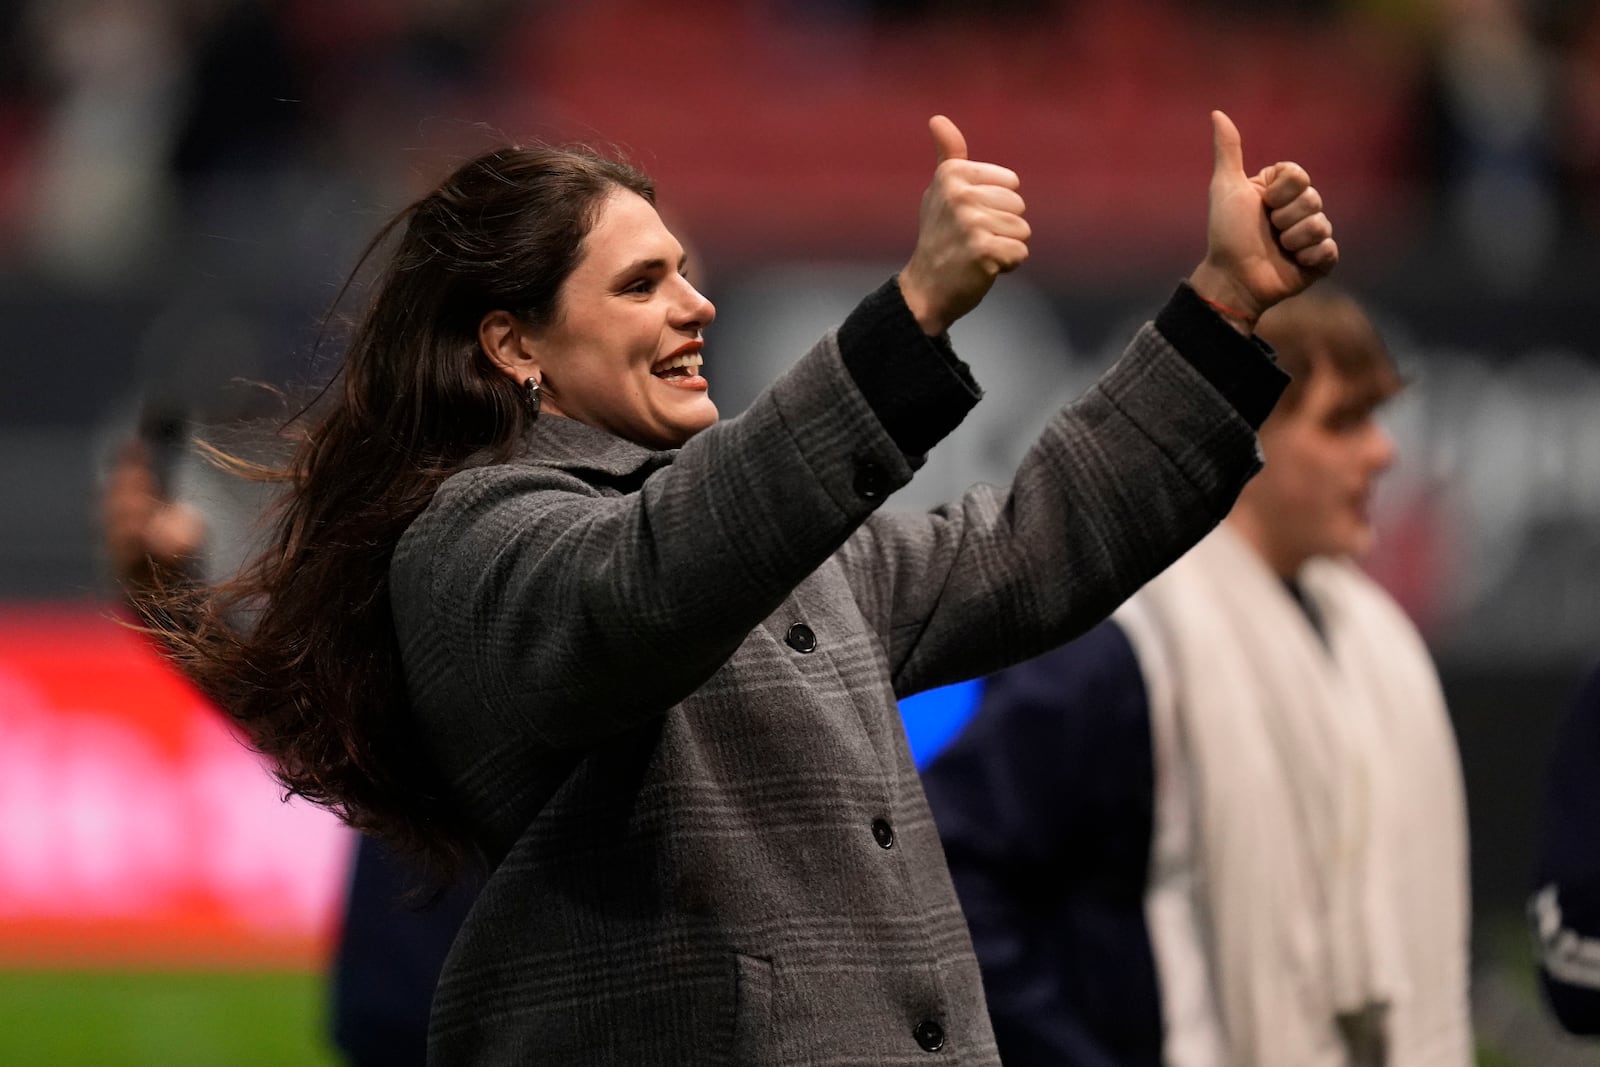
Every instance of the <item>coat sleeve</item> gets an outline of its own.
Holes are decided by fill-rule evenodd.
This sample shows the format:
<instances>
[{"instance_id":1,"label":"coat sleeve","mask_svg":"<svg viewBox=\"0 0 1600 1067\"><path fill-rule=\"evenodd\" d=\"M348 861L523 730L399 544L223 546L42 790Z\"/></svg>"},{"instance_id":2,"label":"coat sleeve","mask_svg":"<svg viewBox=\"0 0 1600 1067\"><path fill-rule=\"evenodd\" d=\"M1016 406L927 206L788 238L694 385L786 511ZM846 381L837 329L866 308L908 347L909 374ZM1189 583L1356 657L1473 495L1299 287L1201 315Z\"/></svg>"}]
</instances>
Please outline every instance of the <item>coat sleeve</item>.
<instances>
[{"instance_id":1,"label":"coat sleeve","mask_svg":"<svg viewBox=\"0 0 1600 1067\"><path fill-rule=\"evenodd\" d=\"M1600 1035L1600 840L1595 831L1600 825L1600 673L1598 669L1586 682L1559 729L1549 770L1535 894L1529 908L1539 948L1540 979L1548 1005L1566 1030L1583 1035Z\"/></svg>"},{"instance_id":2,"label":"coat sleeve","mask_svg":"<svg viewBox=\"0 0 1600 1067\"><path fill-rule=\"evenodd\" d=\"M990 1014L1002 1058L1007 1065L1160 1065L1161 1019L1154 958L1143 910L1153 824L1154 771L1146 693L1139 665L1126 635L1109 620L1076 641L989 680L979 711L963 732L927 767L924 783L981 967Z\"/></svg>"},{"instance_id":3,"label":"coat sleeve","mask_svg":"<svg viewBox=\"0 0 1600 1067\"><path fill-rule=\"evenodd\" d=\"M957 501L926 515L878 514L846 546L842 555L863 611L886 644L896 694L902 696L997 670L1060 644L1104 618L1126 597L1181 556L1219 522L1260 464L1255 432L1287 380L1264 353L1221 325L1226 338L1193 329L1193 313L1174 313L1197 301L1182 288L1155 323L1143 326L1119 361L1082 397L1058 413L1024 458L1008 490L977 486Z\"/></svg>"},{"instance_id":4,"label":"coat sleeve","mask_svg":"<svg viewBox=\"0 0 1600 1067\"><path fill-rule=\"evenodd\" d=\"M470 693L477 735L530 732L543 746L576 750L616 735L673 706L701 686L796 586L834 552L891 491L908 480L918 459L905 453L895 431L942 437L977 400L970 378L951 352L921 336L897 292L888 286L866 299L840 330L860 353L892 363L916 380L917 403L888 428L848 367L836 333L825 338L741 415L704 431L638 485L614 483L540 458L471 470L448 480L400 542L391 568L393 611L412 692ZM587 427L568 424L540 431L582 436L600 450L631 447Z\"/></svg>"}]
</instances>

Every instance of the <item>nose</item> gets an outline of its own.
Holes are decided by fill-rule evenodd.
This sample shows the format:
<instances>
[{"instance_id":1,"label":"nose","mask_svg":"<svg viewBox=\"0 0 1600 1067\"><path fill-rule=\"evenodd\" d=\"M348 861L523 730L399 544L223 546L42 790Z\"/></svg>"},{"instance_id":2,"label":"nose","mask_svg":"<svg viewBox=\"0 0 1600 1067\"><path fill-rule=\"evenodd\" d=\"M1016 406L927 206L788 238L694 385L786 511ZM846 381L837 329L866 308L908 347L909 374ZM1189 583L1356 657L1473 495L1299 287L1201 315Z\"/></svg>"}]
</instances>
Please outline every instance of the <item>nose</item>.
<instances>
[{"instance_id":1,"label":"nose","mask_svg":"<svg viewBox=\"0 0 1600 1067\"><path fill-rule=\"evenodd\" d=\"M672 323L675 328L695 331L703 329L715 319L716 310L713 304L686 279L681 279L682 292L674 308Z\"/></svg>"},{"instance_id":2,"label":"nose","mask_svg":"<svg viewBox=\"0 0 1600 1067\"><path fill-rule=\"evenodd\" d=\"M1375 472L1381 472L1390 468L1396 460L1397 451L1394 439L1382 424L1374 420L1371 425L1368 447L1370 461Z\"/></svg>"}]
</instances>

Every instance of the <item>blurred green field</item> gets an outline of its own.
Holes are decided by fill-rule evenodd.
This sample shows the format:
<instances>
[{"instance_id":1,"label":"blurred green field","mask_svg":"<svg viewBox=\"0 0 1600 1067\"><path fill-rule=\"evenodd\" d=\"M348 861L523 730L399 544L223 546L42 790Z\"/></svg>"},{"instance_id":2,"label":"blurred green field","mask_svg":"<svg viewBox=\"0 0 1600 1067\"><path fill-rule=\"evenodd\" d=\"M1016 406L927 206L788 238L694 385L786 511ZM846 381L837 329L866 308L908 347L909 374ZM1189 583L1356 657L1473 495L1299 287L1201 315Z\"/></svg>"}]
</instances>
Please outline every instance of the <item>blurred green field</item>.
<instances>
[{"instance_id":1,"label":"blurred green field","mask_svg":"<svg viewBox=\"0 0 1600 1067\"><path fill-rule=\"evenodd\" d=\"M38 1067L336 1067L338 1062L325 1037L325 983L321 975L306 973L158 973L0 972L0 1063Z\"/></svg>"},{"instance_id":2,"label":"blurred green field","mask_svg":"<svg viewBox=\"0 0 1600 1067\"><path fill-rule=\"evenodd\" d=\"M0 1064L34 1067L340 1067L326 1037L325 979L314 973L32 972L0 972ZM1594 1046L1556 1037L1539 1012L1530 980L1519 974L1515 982L1500 983L1494 999L1510 1006L1488 1012L1490 1019L1481 1019L1477 1067L1553 1067L1595 1063Z\"/></svg>"}]
</instances>

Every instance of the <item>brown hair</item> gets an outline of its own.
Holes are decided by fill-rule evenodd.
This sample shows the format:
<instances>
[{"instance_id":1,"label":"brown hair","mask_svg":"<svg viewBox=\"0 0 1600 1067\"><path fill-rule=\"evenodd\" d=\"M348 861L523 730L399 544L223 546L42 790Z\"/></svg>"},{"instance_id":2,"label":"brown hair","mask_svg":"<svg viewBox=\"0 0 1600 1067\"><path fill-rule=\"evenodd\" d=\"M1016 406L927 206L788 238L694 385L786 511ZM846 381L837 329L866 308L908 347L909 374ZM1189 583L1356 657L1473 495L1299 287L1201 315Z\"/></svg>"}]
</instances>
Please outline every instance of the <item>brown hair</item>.
<instances>
[{"instance_id":1,"label":"brown hair","mask_svg":"<svg viewBox=\"0 0 1600 1067\"><path fill-rule=\"evenodd\" d=\"M350 824L433 860L438 874L458 873L471 847L426 757L417 752L390 608L389 567L395 544L445 479L483 457L504 460L526 429L531 412L518 385L491 363L476 340L479 322L488 311L505 308L536 327L559 315L558 297L606 196L621 188L655 202L652 183L633 168L582 149L507 147L479 156L391 220L367 246L362 264L398 230L398 242L380 271L335 381L324 391L325 412L309 423L286 470L254 472L287 483L269 547L235 579L216 587L134 590L133 600L183 670L268 755L285 790L329 808Z\"/></svg>"},{"instance_id":2,"label":"brown hair","mask_svg":"<svg viewBox=\"0 0 1600 1067\"><path fill-rule=\"evenodd\" d=\"M1293 378L1273 414L1292 414L1304 399L1306 387L1314 375L1330 370L1362 391L1364 401L1375 407L1400 391L1405 385L1379 332L1357 302L1349 295L1324 283L1274 306L1261 316L1255 332L1276 350L1279 365Z\"/></svg>"}]
</instances>

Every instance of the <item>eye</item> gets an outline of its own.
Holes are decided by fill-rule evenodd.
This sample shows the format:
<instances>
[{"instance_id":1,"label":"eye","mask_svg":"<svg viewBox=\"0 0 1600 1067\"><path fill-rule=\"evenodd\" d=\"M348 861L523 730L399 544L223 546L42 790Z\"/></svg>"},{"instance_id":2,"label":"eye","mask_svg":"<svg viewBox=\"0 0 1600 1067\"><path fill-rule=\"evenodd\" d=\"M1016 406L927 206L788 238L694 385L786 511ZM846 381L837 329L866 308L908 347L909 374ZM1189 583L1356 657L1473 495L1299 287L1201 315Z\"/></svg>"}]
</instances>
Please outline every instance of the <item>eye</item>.
<instances>
[{"instance_id":1,"label":"eye","mask_svg":"<svg viewBox=\"0 0 1600 1067\"><path fill-rule=\"evenodd\" d=\"M1372 413L1370 409L1363 407L1339 409L1331 413L1325 421L1327 428L1333 432L1343 434L1349 433L1360 429L1370 420Z\"/></svg>"},{"instance_id":2,"label":"eye","mask_svg":"<svg viewBox=\"0 0 1600 1067\"><path fill-rule=\"evenodd\" d=\"M647 295L655 290L657 284L654 278L648 277L642 277L629 284L623 289L624 293L632 294Z\"/></svg>"}]
</instances>

